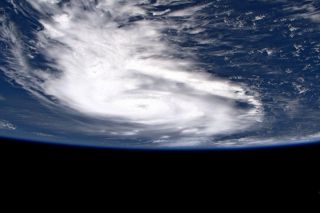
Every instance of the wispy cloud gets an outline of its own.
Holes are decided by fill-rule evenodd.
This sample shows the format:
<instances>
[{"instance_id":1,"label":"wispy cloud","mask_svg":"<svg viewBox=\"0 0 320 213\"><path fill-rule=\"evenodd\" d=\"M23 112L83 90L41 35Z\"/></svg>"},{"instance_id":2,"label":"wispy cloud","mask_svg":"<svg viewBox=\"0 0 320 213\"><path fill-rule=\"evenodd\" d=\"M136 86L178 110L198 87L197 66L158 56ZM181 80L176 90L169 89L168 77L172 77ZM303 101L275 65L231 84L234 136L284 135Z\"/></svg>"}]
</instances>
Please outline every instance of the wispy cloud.
<instances>
[{"instance_id":1,"label":"wispy cloud","mask_svg":"<svg viewBox=\"0 0 320 213\"><path fill-rule=\"evenodd\" d=\"M9 122L5 120L0 120L0 129L9 130L15 130L16 128L16 126Z\"/></svg>"},{"instance_id":2,"label":"wispy cloud","mask_svg":"<svg viewBox=\"0 0 320 213\"><path fill-rule=\"evenodd\" d=\"M293 5L291 4L285 8L285 10L290 11L294 14L293 16L297 18L301 18L308 19L313 22L319 23L320 21L320 14L319 10L317 6L318 2L313 0L313 1L300 1L293 4Z\"/></svg>"}]
</instances>

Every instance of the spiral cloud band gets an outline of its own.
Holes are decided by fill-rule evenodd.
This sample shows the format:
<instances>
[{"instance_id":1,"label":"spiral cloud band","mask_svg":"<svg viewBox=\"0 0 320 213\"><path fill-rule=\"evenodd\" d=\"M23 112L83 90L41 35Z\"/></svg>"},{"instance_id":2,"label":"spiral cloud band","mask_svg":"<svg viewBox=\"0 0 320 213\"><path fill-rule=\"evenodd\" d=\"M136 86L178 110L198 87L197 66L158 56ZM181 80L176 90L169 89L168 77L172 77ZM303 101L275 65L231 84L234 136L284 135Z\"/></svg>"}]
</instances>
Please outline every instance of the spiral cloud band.
<instances>
[{"instance_id":1,"label":"spiral cloud band","mask_svg":"<svg viewBox=\"0 0 320 213\"><path fill-rule=\"evenodd\" d=\"M24 69L11 69L5 73L14 78L16 82L31 92L54 98L59 105L89 117L102 119L129 125L125 130L111 129L107 133L117 135L145 135L156 134L164 138L169 138L174 136L189 137L207 137L216 135L233 133L245 130L261 119L261 105L255 93L248 93L247 87L216 78L201 68L191 53L179 52L179 48L167 39L166 31L179 26L169 20L181 17L188 21L206 5L200 5L175 11L166 10L160 11L152 11L152 6L164 6L170 4L179 4L179 1L165 0L149 3L143 0L135 1L100 0L72 1L46 0L27 0L32 9L38 12L42 29L36 32L37 41L33 48L42 54L48 62L48 67L34 70L28 61L19 42L11 42L12 54ZM7 32L11 40L18 40L12 32Z\"/></svg>"}]
</instances>

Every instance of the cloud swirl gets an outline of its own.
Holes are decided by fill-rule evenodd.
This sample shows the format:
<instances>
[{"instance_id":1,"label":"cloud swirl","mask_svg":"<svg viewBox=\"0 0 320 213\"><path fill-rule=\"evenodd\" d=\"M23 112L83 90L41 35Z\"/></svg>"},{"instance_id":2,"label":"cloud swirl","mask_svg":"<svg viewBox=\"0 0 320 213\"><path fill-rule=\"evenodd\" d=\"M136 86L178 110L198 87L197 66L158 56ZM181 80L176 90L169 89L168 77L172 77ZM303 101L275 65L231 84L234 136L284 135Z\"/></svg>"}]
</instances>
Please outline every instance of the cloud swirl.
<instances>
[{"instance_id":1,"label":"cloud swirl","mask_svg":"<svg viewBox=\"0 0 320 213\"><path fill-rule=\"evenodd\" d=\"M34 48L42 54L50 63L47 68L34 70L28 66L26 57L21 46L16 42L11 45L13 55L24 69L10 69L7 73L26 89L36 94L41 94L55 99L57 104L89 117L102 119L127 125L124 129L109 129L107 134L120 135L139 135L144 136L157 135L165 140L174 137L195 138L234 133L245 130L251 127L262 118L261 105L256 95L252 95L245 86L216 78L199 67L194 57L177 57L183 55L175 45L167 40L165 31L174 26L168 17L191 17L207 5L203 5L176 11L167 10L152 12L151 4L146 1L89 0L85 1L34 0L26 0L39 15L39 21L44 28L36 32L37 42ZM179 1L157 1L153 6L176 4ZM14 35L9 33L9 37L13 40ZM52 71L57 70L58 74Z\"/></svg>"}]
</instances>

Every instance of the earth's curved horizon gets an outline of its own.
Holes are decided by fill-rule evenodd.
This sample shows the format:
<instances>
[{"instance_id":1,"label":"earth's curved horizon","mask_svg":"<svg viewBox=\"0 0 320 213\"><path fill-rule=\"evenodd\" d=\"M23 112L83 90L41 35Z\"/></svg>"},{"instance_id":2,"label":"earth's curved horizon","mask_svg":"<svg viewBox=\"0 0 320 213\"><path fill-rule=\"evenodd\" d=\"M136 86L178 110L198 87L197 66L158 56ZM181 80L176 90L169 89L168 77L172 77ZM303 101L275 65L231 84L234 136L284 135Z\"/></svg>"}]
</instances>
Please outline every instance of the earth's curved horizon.
<instances>
[{"instance_id":1,"label":"earth's curved horizon","mask_svg":"<svg viewBox=\"0 0 320 213\"><path fill-rule=\"evenodd\" d=\"M209 149L267 147L310 143L320 141L320 0L299 1L279 0L272 1L258 0L237 1L233 0L196 1L186 0L179 1L173 0L78 0L5 0L0 3L0 137L80 146L135 149L153 149L174 148Z\"/></svg>"}]
</instances>

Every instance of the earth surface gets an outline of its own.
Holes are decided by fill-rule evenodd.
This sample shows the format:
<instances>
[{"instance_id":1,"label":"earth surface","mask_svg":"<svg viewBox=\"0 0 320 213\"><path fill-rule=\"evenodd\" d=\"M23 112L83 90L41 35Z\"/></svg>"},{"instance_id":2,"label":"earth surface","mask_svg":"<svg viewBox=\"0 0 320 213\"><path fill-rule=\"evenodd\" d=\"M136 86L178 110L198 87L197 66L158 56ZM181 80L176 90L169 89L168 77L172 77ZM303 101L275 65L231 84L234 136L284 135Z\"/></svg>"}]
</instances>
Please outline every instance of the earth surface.
<instances>
[{"instance_id":1,"label":"earth surface","mask_svg":"<svg viewBox=\"0 0 320 213\"><path fill-rule=\"evenodd\" d=\"M320 136L320 0L293 1L289 0L215 0L209 1L175 0L14 0L1 0L0 8L0 137L82 146L129 148L201 148L205 149L286 145L319 141Z\"/></svg>"}]
</instances>

